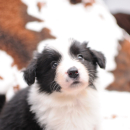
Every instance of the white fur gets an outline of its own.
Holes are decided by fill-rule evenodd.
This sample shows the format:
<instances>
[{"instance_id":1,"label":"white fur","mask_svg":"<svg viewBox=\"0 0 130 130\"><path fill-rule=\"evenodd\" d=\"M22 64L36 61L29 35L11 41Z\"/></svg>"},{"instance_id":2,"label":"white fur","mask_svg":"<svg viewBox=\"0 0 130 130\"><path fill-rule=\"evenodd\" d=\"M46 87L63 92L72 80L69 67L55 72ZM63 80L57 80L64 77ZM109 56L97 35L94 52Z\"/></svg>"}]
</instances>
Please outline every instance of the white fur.
<instances>
[{"instance_id":1,"label":"white fur","mask_svg":"<svg viewBox=\"0 0 130 130\"><path fill-rule=\"evenodd\" d=\"M36 118L41 127L44 127L42 126L46 125L46 130L99 130L100 120L98 106L99 106L98 102L98 98L97 91L94 90L90 88L88 88L84 91L82 91L77 95L69 95L69 96L59 92L53 92L52 94L40 93L38 91L39 86L35 84L32 86L28 96L28 102L31 106L31 111L35 113L36 113Z\"/></svg>"}]
</instances>

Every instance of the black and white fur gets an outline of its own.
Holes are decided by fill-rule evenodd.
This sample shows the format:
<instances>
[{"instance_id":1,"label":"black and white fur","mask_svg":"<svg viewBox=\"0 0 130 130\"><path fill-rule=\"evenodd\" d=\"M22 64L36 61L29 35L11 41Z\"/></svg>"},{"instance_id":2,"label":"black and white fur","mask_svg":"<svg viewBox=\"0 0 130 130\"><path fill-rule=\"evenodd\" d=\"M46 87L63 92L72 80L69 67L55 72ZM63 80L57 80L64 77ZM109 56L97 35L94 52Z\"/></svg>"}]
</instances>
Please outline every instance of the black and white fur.
<instances>
[{"instance_id":1,"label":"black and white fur","mask_svg":"<svg viewBox=\"0 0 130 130\"><path fill-rule=\"evenodd\" d=\"M93 83L97 76L96 75L97 71L96 70L98 64L101 68L105 68L105 59L102 53L91 49L87 47L87 43L80 43L74 40L70 40L69 43L61 41L60 45L58 40L55 40L56 43L45 46L44 50L35 57L27 68L24 73L24 80L28 83L29 87L17 93L12 100L5 104L0 116L0 130L100 130L100 119L98 107L98 103L97 92L96 88Z\"/></svg>"}]
</instances>

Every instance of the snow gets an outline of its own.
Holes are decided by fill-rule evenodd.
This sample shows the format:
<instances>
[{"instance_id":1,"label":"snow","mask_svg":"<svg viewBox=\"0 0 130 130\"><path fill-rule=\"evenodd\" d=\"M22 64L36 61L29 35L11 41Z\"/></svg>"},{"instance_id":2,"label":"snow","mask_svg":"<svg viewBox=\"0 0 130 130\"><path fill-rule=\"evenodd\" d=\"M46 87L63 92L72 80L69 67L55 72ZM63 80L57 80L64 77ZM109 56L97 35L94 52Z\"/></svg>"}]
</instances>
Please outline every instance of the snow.
<instances>
[{"instance_id":1,"label":"snow","mask_svg":"<svg viewBox=\"0 0 130 130\"><path fill-rule=\"evenodd\" d=\"M112 13L120 13L118 12L126 13L130 14L130 1L128 0L104 0L106 3L109 9Z\"/></svg>"},{"instance_id":2,"label":"snow","mask_svg":"<svg viewBox=\"0 0 130 130\"><path fill-rule=\"evenodd\" d=\"M39 22L35 21L33 22L28 22L25 27L26 27L26 28L31 30L32 28L33 25L33 30L39 32L41 31L44 26L44 22Z\"/></svg>"},{"instance_id":3,"label":"snow","mask_svg":"<svg viewBox=\"0 0 130 130\"><path fill-rule=\"evenodd\" d=\"M101 112L103 117L103 121L102 124L103 130L130 130L130 93L126 92L118 92L114 91L112 92L106 91L102 91L100 94L101 108Z\"/></svg>"},{"instance_id":4,"label":"snow","mask_svg":"<svg viewBox=\"0 0 130 130\"><path fill-rule=\"evenodd\" d=\"M3 79L4 80L0 80L0 94L5 94L6 92L6 96L7 100L11 99L11 98L14 94L13 87L17 85L19 85L20 88L23 88L27 86L23 79L23 73L17 69L17 66L12 66L13 60L13 58L5 52L0 50L0 75Z\"/></svg>"}]
</instances>

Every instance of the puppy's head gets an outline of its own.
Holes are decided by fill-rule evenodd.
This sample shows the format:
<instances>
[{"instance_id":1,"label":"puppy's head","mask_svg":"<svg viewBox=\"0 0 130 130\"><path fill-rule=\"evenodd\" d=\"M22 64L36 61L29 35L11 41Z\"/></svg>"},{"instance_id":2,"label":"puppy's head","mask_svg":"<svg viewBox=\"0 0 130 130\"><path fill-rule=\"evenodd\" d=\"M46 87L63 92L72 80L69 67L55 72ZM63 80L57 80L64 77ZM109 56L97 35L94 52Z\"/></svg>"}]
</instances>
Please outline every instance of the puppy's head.
<instances>
[{"instance_id":1,"label":"puppy's head","mask_svg":"<svg viewBox=\"0 0 130 130\"><path fill-rule=\"evenodd\" d=\"M58 43L51 45L46 46L42 52L38 54L36 58L32 60L30 64L24 72L24 78L28 85L31 85L36 81L39 87L39 90L47 93L51 93L55 92L69 94L76 94L88 88L86 87L91 87L96 89L93 84L94 81L96 77L96 69L98 64L101 68L105 68L105 59L102 53L91 49L87 47L87 43L80 43L77 41L73 40L69 43L63 44L62 43L58 44Z\"/></svg>"}]
</instances>

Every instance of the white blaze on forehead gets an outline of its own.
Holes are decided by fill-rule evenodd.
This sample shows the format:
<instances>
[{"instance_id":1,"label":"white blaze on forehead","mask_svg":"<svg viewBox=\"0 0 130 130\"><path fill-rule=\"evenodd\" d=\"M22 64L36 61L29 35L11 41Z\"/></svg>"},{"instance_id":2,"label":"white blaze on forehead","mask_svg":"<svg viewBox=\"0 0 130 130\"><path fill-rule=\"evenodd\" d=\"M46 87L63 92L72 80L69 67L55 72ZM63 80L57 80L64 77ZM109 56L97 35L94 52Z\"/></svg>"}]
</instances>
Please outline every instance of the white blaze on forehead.
<instances>
[{"instance_id":1,"label":"white blaze on forehead","mask_svg":"<svg viewBox=\"0 0 130 130\"><path fill-rule=\"evenodd\" d=\"M57 51L64 57L68 55L69 54L69 50L71 45L73 41L73 39L55 39L57 40L52 40L48 42L47 40L44 45L45 46L44 49L48 48L53 49Z\"/></svg>"},{"instance_id":2,"label":"white blaze on forehead","mask_svg":"<svg viewBox=\"0 0 130 130\"><path fill-rule=\"evenodd\" d=\"M76 66L78 67L80 63L76 60L73 58L72 57L70 53L70 48L72 44L73 40L73 39L64 40L62 39L63 40L57 39L59 40L54 40L54 42L52 42L46 45L45 49L50 48L48 49L52 49L58 52L58 54L59 52L61 56L61 60L59 64L63 70L63 71L66 70L66 71L70 68L74 66L76 67Z\"/></svg>"},{"instance_id":3,"label":"white blaze on forehead","mask_svg":"<svg viewBox=\"0 0 130 130\"><path fill-rule=\"evenodd\" d=\"M60 39L47 40L40 42L40 43L37 49L39 53L40 52L41 53L44 49L48 48L56 50L61 54L65 53L64 54L66 53L64 52L68 52L69 48L70 47L72 42L73 42L73 39L60 38Z\"/></svg>"}]
</instances>

